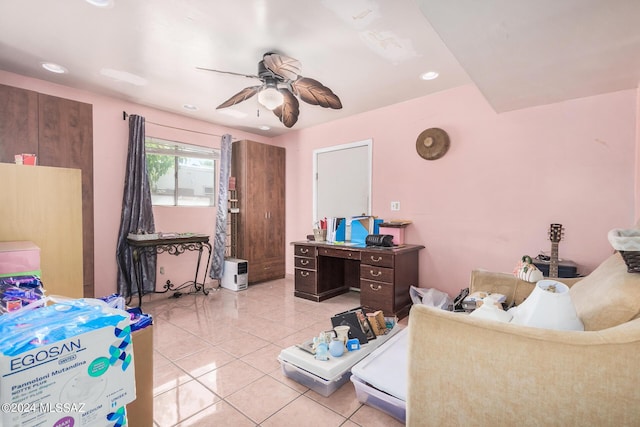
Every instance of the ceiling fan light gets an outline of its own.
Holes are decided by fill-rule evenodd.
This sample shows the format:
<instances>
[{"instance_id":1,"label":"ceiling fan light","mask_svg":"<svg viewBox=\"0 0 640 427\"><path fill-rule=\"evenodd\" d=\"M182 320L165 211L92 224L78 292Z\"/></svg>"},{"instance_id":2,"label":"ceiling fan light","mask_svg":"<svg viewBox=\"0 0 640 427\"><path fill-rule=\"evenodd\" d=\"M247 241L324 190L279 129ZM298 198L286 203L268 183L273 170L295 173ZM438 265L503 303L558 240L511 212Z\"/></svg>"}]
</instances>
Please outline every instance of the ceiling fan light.
<instances>
[{"instance_id":1,"label":"ceiling fan light","mask_svg":"<svg viewBox=\"0 0 640 427\"><path fill-rule=\"evenodd\" d=\"M258 100L261 105L270 110L272 110L283 104L284 100L284 96L277 89L273 87L267 87L260 91L258 95Z\"/></svg>"}]
</instances>

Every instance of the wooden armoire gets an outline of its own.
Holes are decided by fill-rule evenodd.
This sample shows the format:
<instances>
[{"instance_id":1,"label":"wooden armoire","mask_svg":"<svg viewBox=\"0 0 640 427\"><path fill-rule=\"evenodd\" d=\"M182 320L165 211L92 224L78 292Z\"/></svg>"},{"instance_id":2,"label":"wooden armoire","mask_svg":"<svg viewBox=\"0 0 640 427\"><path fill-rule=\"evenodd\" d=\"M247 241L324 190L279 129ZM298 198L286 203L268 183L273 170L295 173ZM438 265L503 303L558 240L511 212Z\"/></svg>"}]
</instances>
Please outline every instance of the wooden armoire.
<instances>
[{"instance_id":1,"label":"wooden armoire","mask_svg":"<svg viewBox=\"0 0 640 427\"><path fill-rule=\"evenodd\" d=\"M94 297L94 216L93 193L93 112L91 104L76 101L0 84L0 163L14 163L16 154L25 153L37 154L37 165L81 169L82 183L82 227L83 273L84 297Z\"/></svg>"},{"instance_id":2,"label":"wooden armoire","mask_svg":"<svg viewBox=\"0 0 640 427\"><path fill-rule=\"evenodd\" d=\"M236 178L236 182L239 212L237 216L237 240L236 257L248 261L248 282L253 283L281 278L285 276L285 148L245 140L234 142L232 146L232 162L231 175Z\"/></svg>"}]
</instances>

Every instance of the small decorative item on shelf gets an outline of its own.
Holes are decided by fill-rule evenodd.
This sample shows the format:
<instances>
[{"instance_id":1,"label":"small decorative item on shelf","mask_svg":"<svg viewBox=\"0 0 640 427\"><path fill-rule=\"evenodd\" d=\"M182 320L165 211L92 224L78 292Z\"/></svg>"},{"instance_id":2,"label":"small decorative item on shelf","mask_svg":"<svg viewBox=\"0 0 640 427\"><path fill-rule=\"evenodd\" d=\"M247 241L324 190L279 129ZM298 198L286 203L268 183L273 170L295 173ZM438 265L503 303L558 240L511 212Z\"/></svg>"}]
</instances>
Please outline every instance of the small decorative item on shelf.
<instances>
[{"instance_id":1,"label":"small decorative item on shelf","mask_svg":"<svg viewBox=\"0 0 640 427\"><path fill-rule=\"evenodd\" d=\"M527 255L523 255L521 260L516 266L513 273L516 277L520 279L528 282L535 283L540 280L544 279L543 273L537 267L533 262L532 258Z\"/></svg>"},{"instance_id":2,"label":"small decorative item on shelf","mask_svg":"<svg viewBox=\"0 0 640 427\"><path fill-rule=\"evenodd\" d=\"M627 265L627 271L631 273L636 273L640 272L640 229L611 229L608 234L608 239L613 248L619 252Z\"/></svg>"},{"instance_id":3,"label":"small decorative item on shelf","mask_svg":"<svg viewBox=\"0 0 640 427\"><path fill-rule=\"evenodd\" d=\"M328 356L329 348L326 342L322 336L320 337L314 338L315 350L315 359L319 360L324 361L328 360Z\"/></svg>"}]
</instances>

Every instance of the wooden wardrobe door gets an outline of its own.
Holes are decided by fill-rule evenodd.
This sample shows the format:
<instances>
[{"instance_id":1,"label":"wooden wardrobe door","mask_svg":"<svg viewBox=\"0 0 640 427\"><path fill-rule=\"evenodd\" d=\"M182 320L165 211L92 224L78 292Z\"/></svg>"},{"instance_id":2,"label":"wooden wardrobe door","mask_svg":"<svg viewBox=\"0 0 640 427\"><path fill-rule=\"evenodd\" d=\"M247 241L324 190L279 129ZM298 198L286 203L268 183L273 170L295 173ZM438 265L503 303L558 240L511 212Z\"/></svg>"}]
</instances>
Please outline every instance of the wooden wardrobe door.
<instances>
[{"instance_id":1,"label":"wooden wardrobe door","mask_svg":"<svg viewBox=\"0 0 640 427\"><path fill-rule=\"evenodd\" d=\"M39 140L38 163L44 166L51 166L82 169L82 207L83 229L83 260L84 294L88 298L94 296L94 219L93 196L93 138L92 105L48 95L38 94L39 116Z\"/></svg>"},{"instance_id":2,"label":"wooden wardrobe door","mask_svg":"<svg viewBox=\"0 0 640 427\"><path fill-rule=\"evenodd\" d=\"M38 154L38 93L36 92L4 85L0 85L0 163L15 163L15 154L27 153Z\"/></svg>"},{"instance_id":3,"label":"wooden wardrobe door","mask_svg":"<svg viewBox=\"0 0 640 427\"><path fill-rule=\"evenodd\" d=\"M278 261L284 259L285 237L284 222L285 210L285 149L280 147L273 146L269 146L264 158L266 162L264 186L265 202L265 208L267 215L265 226L265 240L267 244L265 248L265 258L269 260L273 265L270 267L279 271L273 273L277 276L284 275L284 268L280 273Z\"/></svg>"}]
</instances>

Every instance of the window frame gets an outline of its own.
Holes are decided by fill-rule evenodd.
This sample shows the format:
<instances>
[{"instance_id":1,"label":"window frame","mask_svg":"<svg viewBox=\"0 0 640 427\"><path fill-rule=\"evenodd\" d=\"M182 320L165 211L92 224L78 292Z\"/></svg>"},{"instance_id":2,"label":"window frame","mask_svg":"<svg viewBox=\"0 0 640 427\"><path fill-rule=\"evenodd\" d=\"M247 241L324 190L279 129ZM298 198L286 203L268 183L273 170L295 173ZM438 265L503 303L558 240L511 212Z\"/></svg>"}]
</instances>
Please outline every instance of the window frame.
<instances>
[{"instance_id":1,"label":"window frame","mask_svg":"<svg viewBox=\"0 0 640 427\"><path fill-rule=\"evenodd\" d=\"M153 193L152 196L152 206L167 207L216 207L218 202L217 189L219 178L219 171L220 149L165 139L156 137L145 136L145 167L148 167L147 158L148 154L159 155L164 155L173 157L174 177L173 200L173 204L158 204L153 201ZM195 158L209 160L213 161L213 195L212 204L204 205L181 204L180 201L179 171L181 166L180 161L181 158ZM150 147L151 144L155 145Z\"/></svg>"}]
</instances>

